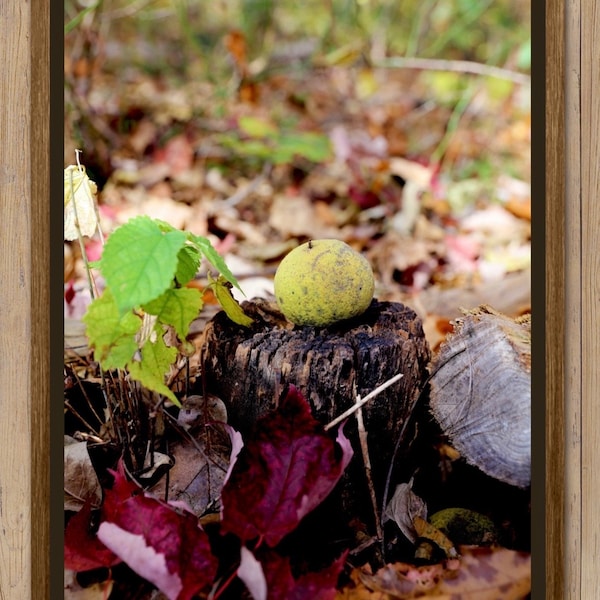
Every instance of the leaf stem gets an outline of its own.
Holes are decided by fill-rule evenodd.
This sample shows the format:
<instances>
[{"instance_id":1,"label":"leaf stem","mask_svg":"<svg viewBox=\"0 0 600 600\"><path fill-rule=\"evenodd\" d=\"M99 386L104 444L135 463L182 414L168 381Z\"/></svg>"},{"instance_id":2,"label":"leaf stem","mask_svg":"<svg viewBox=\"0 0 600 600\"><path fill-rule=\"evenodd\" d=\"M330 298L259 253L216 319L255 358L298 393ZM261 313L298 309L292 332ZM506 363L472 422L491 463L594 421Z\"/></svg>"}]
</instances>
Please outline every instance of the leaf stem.
<instances>
[{"instance_id":1,"label":"leaf stem","mask_svg":"<svg viewBox=\"0 0 600 600\"><path fill-rule=\"evenodd\" d=\"M217 589L210 599L211 600L217 600L221 595L229 586L232 582L237 576L238 569L236 568L223 584L222 586Z\"/></svg>"}]
</instances>

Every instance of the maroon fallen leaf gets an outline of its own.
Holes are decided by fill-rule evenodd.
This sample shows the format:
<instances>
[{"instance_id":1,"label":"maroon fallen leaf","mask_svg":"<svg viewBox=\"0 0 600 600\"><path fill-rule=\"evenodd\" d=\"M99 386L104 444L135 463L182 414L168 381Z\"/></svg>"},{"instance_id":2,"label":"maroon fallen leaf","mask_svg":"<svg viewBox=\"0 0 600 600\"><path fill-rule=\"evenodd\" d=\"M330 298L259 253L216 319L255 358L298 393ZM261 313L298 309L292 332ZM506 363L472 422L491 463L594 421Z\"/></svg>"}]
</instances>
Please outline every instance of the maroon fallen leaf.
<instances>
[{"instance_id":1,"label":"maroon fallen leaf","mask_svg":"<svg viewBox=\"0 0 600 600\"><path fill-rule=\"evenodd\" d=\"M327 435L320 424L311 414L309 404L294 386L290 386L289 391L276 410L259 419L253 432L240 452L222 492L222 533L234 533L244 542L262 537L268 546L274 547L289 533L294 530L302 518L322 502L335 486L352 456L352 449L349 442L340 429L336 441Z\"/></svg>"},{"instance_id":2,"label":"maroon fallen leaf","mask_svg":"<svg viewBox=\"0 0 600 600\"><path fill-rule=\"evenodd\" d=\"M207 534L200 528L196 517L187 511L179 512L172 506L143 494L140 488L127 481L121 473L113 472L115 480L112 490L106 490L98 538L109 548L126 562L135 572L155 585L171 600L188 600L211 585L217 570L217 560L212 553Z\"/></svg>"},{"instance_id":3,"label":"maroon fallen leaf","mask_svg":"<svg viewBox=\"0 0 600 600\"><path fill-rule=\"evenodd\" d=\"M110 567L122 562L120 558L105 546L91 530L91 501L87 500L76 514L71 517L65 530L64 543L64 563L66 568L78 572L104 567Z\"/></svg>"},{"instance_id":4,"label":"maroon fallen leaf","mask_svg":"<svg viewBox=\"0 0 600 600\"><path fill-rule=\"evenodd\" d=\"M135 483L126 478L122 462L119 460L117 471L109 470L114 478L111 490L105 490L104 500L102 506L102 520L107 521L116 521L118 517L122 505L131 498L137 495L143 494L143 490Z\"/></svg>"},{"instance_id":5,"label":"maroon fallen leaf","mask_svg":"<svg viewBox=\"0 0 600 600\"><path fill-rule=\"evenodd\" d=\"M332 564L321 571L304 573L295 580L288 558L270 550L261 556L261 561L267 584L267 600L334 600L336 593L336 585L346 557L346 553L336 560Z\"/></svg>"}]
</instances>

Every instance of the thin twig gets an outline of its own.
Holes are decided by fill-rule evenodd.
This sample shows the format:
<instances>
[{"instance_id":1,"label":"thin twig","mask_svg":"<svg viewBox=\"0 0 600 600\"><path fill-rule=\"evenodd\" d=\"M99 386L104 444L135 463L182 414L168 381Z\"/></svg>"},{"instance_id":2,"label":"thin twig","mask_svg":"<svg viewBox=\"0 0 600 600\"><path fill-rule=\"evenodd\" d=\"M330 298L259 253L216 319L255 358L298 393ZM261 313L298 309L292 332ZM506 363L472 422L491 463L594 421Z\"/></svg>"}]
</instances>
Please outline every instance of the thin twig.
<instances>
[{"instance_id":1,"label":"thin twig","mask_svg":"<svg viewBox=\"0 0 600 600\"><path fill-rule=\"evenodd\" d=\"M369 401L378 395L390 386L397 382L401 378L403 377L403 374L399 373L379 386L363 398L358 395L354 405L333 420L324 427L325 431L330 429L351 415Z\"/></svg>"},{"instance_id":2,"label":"thin twig","mask_svg":"<svg viewBox=\"0 0 600 600\"><path fill-rule=\"evenodd\" d=\"M263 167L260 174L246 186L239 189L231 196L223 201L222 204L229 206L235 206L254 192L258 187L268 176L271 170L272 166L271 162L266 162Z\"/></svg>"},{"instance_id":3,"label":"thin twig","mask_svg":"<svg viewBox=\"0 0 600 600\"><path fill-rule=\"evenodd\" d=\"M356 415L361 452L363 456L363 460L365 467L365 472L370 496L373 509L377 536L378 540L383 540L383 530L379 516L377 500L372 475L372 471L367 439L367 434L364 423L362 408L357 409Z\"/></svg>"},{"instance_id":4,"label":"thin twig","mask_svg":"<svg viewBox=\"0 0 600 600\"><path fill-rule=\"evenodd\" d=\"M86 391L80 378L76 371L72 369L72 374L75 378L77 382L79 388L88 406L98 422L98 423L103 424L103 419L98 412ZM92 430L96 435L100 436L100 433L94 428Z\"/></svg>"},{"instance_id":5,"label":"thin twig","mask_svg":"<svg viewBox=\"0 0 600 600\"><path fill-rule=\"evenodd\" d=\"M491 77L508 80L520 85L530 85L532 78L528 75L503 68L472 61L435 59L408 57L390 57L374 63L374 67L387 68L397 68L423 70L446 71L459 72Z\"/></svg>"},{"instance_id":6,"label":"thin twig","mask_svg":"<svg viewBox=\"0 0 600 600\"><path fill-rule=\"evenodd\" d=\"M419 394L413 401L409 408L408 415L404 421L395 444L385 481L381 510L381 514L384 514L388 499L392 475L394 469L396 458L408 424L412 417L415 409L424 394L428 384L434 376L451 359L465 351L466 347L458 350L443 363L439 365L431 372L425 381ZM381 539L381 546L382 554L385 558L386 553L385 548L385 541Z\"/></svg>"}]
</instances>

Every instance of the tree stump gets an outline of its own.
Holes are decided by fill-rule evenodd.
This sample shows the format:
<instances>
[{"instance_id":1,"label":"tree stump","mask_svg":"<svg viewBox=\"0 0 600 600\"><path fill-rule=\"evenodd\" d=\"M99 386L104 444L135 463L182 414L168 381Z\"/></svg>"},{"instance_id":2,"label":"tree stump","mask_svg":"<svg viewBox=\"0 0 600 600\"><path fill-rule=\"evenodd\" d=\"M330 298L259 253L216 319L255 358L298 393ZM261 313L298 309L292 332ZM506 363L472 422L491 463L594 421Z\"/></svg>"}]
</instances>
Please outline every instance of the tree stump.
<instances>
[{"instance_id":1,"label":"tree stump","mask_svg":"<svg viewBox=\"0 0 600 600\"><path fill-rule=\"evenodd\" d=\"M207 325L203 333L202 376L205 391L220 397L226 404L230 424L244 434L259 417L275 407L288 384L294 384L310 403L314 417L325 425L354 404L357 394L363 397L400 372L404 376L362 408L376 488L382 489L397 438L410 414L426 380L430 351L423 332L421 321L413 311L402 304L376 301L359 317L324 328L294 326L287 322L274 303L256 299L242 304L246 313L254 319L253 325L247 328L236 325L221 311ZM355 417L350 417L343 430L351 441L358 459L352 462L362 465Z\"/></svg>"},{"instance_id":2,"label":"tree stump","mask_svg":"<svg viewBox=\"0 0 600 600\"><path fill-rule=\"evenodd\" d=\"M454 331L442 345L432 365L430 408L441 428L464 458L491 477L524 489L531 484L531 323L529 315L514 320L483 304L454 322Z\"/></svg>"}]
</instances>

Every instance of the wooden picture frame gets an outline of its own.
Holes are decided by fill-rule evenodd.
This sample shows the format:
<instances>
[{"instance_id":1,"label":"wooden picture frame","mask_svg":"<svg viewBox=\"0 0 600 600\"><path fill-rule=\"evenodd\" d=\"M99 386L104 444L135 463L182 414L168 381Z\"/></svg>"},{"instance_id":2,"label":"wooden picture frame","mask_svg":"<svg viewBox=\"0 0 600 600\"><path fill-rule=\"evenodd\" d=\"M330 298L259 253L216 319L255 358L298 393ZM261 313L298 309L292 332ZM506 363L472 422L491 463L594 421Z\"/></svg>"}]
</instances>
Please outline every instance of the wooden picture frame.
<instances>
[{"instance_id":1,"label":"wooden picture frame","mask_svg":"<svg viewBox=\"0 0 600 600\"><path fill-rule=\"evenodd\" d=\"M50 79L50 0L32 0L28 2L9 0L0 6L0 53L3 65L0 80L0 96L3 105L0 114L0 220L2 231L0 239L0 403L4 416L0 421L2 448L0 452L0 598L19 600L49 598L50 516L49 422L50 408L50 249L50 118L49 101Z\"/></svg>"},{"instance_id":2,"label":"wooden picture frame","mask_svg":"<svg viewBox=\"0 0 600 600\"><path fill-rule=\"evenodd\" d=\"M576 0L546 0L545 55L546 104L545 173L545 317L534 314L534 332L545 328L545 341L536 343L545 397L545 425L541 433L545 441L545 467L534 499L545 507L544 523L545 554L535 563L545 569L546 598L593 598L598 590L595 491L600 488L600 474L593 471L600 440L600 406L595 397L599 370L594 365L598 349L593 320L599 310L596 291L598 246L598 195L600 183L600 75L594 60L600 38L600 16L595 3ZM17 600L50 598L50 554L62 554L62 548L50 548L50 410L57 410L56 401L51 403L50 300L51 249L49 192L51 177L49 98L50 84L50 0L6 0L0 9L0 56L4 57L0 93L4 105L0 119L0 323L0 441L0 597Z\"/></svg>"}]
</instances>

